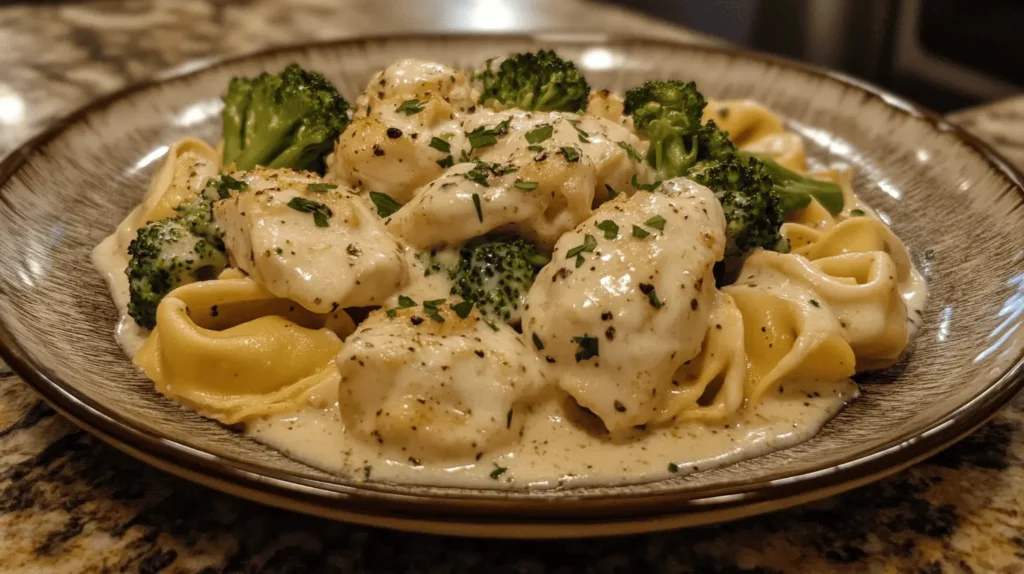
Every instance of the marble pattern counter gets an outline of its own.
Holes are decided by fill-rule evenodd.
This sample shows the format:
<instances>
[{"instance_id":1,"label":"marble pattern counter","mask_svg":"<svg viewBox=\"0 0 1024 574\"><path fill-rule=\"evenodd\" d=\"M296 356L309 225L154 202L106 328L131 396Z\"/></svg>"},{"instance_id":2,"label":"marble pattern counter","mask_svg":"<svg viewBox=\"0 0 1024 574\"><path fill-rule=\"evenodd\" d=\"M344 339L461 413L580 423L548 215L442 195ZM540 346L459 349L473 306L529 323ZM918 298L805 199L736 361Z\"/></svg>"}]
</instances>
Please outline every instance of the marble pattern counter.
<instances>
[{"instance_id":1,"label":"marble pattern counter","mask_svg":"<svg viewBox=\"0 0 1024 574\"><path fill-rule=\"evenodd\" d=\"M150 468L84 433L44 405L20 379L0 363L0 571L9 572L312 572L324 571L533 572L1024 572L1024 396L980 430L945 452L887 480L813 505L720 526L596 541L528 542L468 540L391 532L314 519L227 496ZM483 0L447 2L377 2L184 0L175 2L53 3L0 7L0 34L6 46L0 60L0 156L49 122L100 94L181 63L295 41L418 30L551 30L570 20L578 30L640 31L660 37L710 41L702 36L604 5L581 6L577 1L503 3ZM1024 167L1024 97L951 115Z\"/></svg>"}]
</instances>

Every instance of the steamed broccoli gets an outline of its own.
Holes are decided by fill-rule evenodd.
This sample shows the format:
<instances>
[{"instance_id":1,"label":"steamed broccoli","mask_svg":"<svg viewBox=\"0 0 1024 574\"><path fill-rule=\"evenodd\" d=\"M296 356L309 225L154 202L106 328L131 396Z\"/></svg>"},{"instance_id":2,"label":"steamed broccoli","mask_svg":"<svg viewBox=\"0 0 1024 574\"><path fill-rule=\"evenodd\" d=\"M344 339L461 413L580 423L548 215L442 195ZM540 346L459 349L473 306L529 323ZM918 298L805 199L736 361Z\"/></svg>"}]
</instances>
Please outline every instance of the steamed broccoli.
<instances>
[{"instance_id":1,"label":"steamed broccoli","mask_svg":"<svg viewBox=\"0 0 1024 574\"><path fill-rule=\"evenodd\" d=\"M757 161L735 156L724 161L711 160L697 163L688 173L687 177L714 191L722 206L726 221L726 258L737 258L754 249L759 248L780 251L789 251L778 230L786 217L782 200L773 187L772 179Z\"/></svg>"},{"instance_id":2,"label":"steamed broccoli","mask_svg":"<svg viewBox=\"0 0 1024 574\"><path fill-rule=\"evenodd\" d=\"M728 257L739 257L751 249L785 250L788 246L782 242L778 231L788 211L806 206L813 195L831 210L838 199L838 210L842 210L842 192L835 184L811 179L786 169L771 161L740 153L721 129L712 121L701 123L705 101L693 82L667 81L652 81L627 92L624 109L632 117L637 131L651 142L647 160L661 179L686 176L713 190L723 206L727 221Z\"/></svg>"},{"instance_id":3,"label":"steamed broccoli","mask_svg":"<svg viewBox=\"0 0 1024 574\"><path fill-rule=\"evenodd\" d=\"M459 264L449 273L454 282L451 293L475 304L483 315L500 318L506 321L516 321L527 293L540 269L549 261L548 257L537 252L533 245L522 238L510 236L483 237L468 243L461 249Z\"/></svg>"},{"instance_id":4,"label":"steamed broccoli","mask_svg":"<svg viewBox=\"0 0 1024 574\"><path fill-rule=\"evenodd\" d=\"M175 208L181 215L150 223L140 229L128 249L130 260L126 272L129 282L130 299L128 312L141 327L151 328L155 327L157 306L164 296L178 286L200 280L211 279L226 267L228 262L218 228L213 220L211 200L204 194Z\"/></svg>"},{"instance_id":5,"label":"steamed broccoli","mask_svg":"<svg viewBox=\"0 0 1024 574\"><path fill-rule=\"evenodd\" d=\"M590 87L573 62L564 60L552 51L541 51L534 53L518 53L501 60L489 59L482 70L473 76L481 88L480 103L491 108L516 108L539 111L559 111L576 112L584 109L588 102Z\"/></svg>"},{"instance_id":6,"label":"steamed broccoli","mask_svg":"<svg viewBox=\"0 0 1024 574\"><path fill-rule=\"evenodd\" d=\"M247 170L259 165L270 167L323 172L324 158L331 150L335 140L348 123L348 103L321 74L303 69L293 63L277 74L266 73L254 78L232 78L225 97L222 115L224 147L223 152L223 164L226 168L233 164L237 170Z\"/></svg>"}]
</instances>

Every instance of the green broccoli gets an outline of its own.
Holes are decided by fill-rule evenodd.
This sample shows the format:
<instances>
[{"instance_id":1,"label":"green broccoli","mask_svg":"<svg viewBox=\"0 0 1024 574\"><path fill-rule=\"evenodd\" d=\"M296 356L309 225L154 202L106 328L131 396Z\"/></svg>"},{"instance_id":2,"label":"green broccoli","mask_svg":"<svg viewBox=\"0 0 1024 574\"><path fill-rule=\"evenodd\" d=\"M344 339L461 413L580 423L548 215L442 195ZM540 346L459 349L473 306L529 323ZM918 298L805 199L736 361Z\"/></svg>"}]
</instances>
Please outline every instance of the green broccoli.
<instances>
[{"instance_id":1,"label":"green broccoli","mask_svg":"<svg viewBox=\"0 0 1024 574\"><path fill-rule=\"evenodd\" d=\"M481 70L472 77L480 86L481 92L479 103L492 108L517 108L526 110L578 112L586 108L590 91L589 85L574 63L560 58L555 52L542 50L535 53L518 53L501 60L489 59Z\"/></svg>"},{"instance_id":2,"label":"green broccoli","mask_svg":"<svg viewBox=\"0 0 1024 574\"><path fill-rule=\"evenodd\" d=\"M788 252L788 248L778 231L785 218L783 201L774 189L772 179L758 162L737 155L724 161L710 160L697 163L686 176L713 191L722 206L726 221L726 258L739 258L749 251L758 248Z\"/></svg>"},{"instance_id":3,"label":"green broccoli","mask_svg":"<svg viewBox=\"0 0 1024 574\"><path fill-rule=\"evenodd\" d=\"M233 78L224 97L222 117L224 146L223 151L223 164L226 168L233 164L237 170L248 170L260 165L269 167L324 172L324 157L330 152L336 139L348 123L349 104L321 74L303 69L293 63L277 74L266 73L254 78Z\"/></svg>"},{"instance_id":4,"label":"green broccoli","mask_svg":"<svg viewBox=\"0 0 1024 574\"><path fill-rule=\"evenodd\" d=\"M200 280L211 279L226 267L228 262L219 231L212 218L212 206L210 200L202 195L176 208L181 215L150 223L140 229L128 249L130 260L126 272L129 282L130 300L127 313L142 327L153 328L156 324L156 309L163 297L178 286Z\"/></svg>"},{"instance_id":5,"label":"green broccoli","mask_svg":"<svg viewBox=\"0 0 1024 574\"><path fill-rule=\"evenodd\" d=\"M458 264L449 274L453 281L452 294L474 303L483 315L497 317L510 322L518 320L521 306L538 272L550 259L537 251L534 246L522 238L511 236L480 237L462 247Z\"/></svg>"},{"instance_id":6,"label":"green broccoli","mask_svg":"<svg viewBox=\"0 0 1024 574\"><path fill-rule=\"evenodd\" d=\"M705 101L693 82L669 81L652 81L626 92L624 110L632 116L637 131L651 142L647 160L661 180L683 176L691 178L714 191L722 204L727 220L728 258L737 258L754 249L786 250L788 246L782 241L778 231L788 212L806 206L814 196L831 210L838 204L837 212L842 209L842 192L836 184L811 179L786 169L772 161L740 153L721 129L712 121L701 123Z\"/></svg>"}]
</instances>

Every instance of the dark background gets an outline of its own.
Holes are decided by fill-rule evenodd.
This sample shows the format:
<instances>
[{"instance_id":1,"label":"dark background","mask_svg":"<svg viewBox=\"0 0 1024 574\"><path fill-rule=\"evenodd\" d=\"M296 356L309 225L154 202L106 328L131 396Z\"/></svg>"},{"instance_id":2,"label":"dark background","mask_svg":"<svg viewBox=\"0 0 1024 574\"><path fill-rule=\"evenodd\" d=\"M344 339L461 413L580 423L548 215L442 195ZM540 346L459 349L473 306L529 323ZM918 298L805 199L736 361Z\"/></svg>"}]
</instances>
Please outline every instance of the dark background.
<instances>
[{"instance_id":1,"label":"dark background","mask_svg":"<svg viewBox=\"0 0 1024 574\"><path fill-rule=\"evenodd\" d=\"M943 113L1024 92L1024 0L610 0L615 3L725 39L734 44L828 67L868 80Z\"/></svg>"}]
</instances>

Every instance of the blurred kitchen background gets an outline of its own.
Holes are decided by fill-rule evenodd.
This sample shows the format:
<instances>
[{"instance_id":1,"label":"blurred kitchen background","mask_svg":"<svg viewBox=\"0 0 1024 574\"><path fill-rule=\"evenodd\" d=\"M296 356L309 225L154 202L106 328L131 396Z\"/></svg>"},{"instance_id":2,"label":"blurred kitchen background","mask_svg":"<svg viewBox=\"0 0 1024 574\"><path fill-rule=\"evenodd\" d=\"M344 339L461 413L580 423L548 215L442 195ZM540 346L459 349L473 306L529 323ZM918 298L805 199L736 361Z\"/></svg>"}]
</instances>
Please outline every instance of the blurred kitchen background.
<instances>
[{"instance_id":1,"label":"blurred kitchen background","mask_svg":"<svg viewBox=\"0 0 1024 574\"><path fill-rule=\"evenodd\" d=\"M863 78L941 112L945 112L1019 94L1024 86L1024 0L611 0L616 4L725 39L730 43L820 65Z\"/></svg>"}]
</instances>

